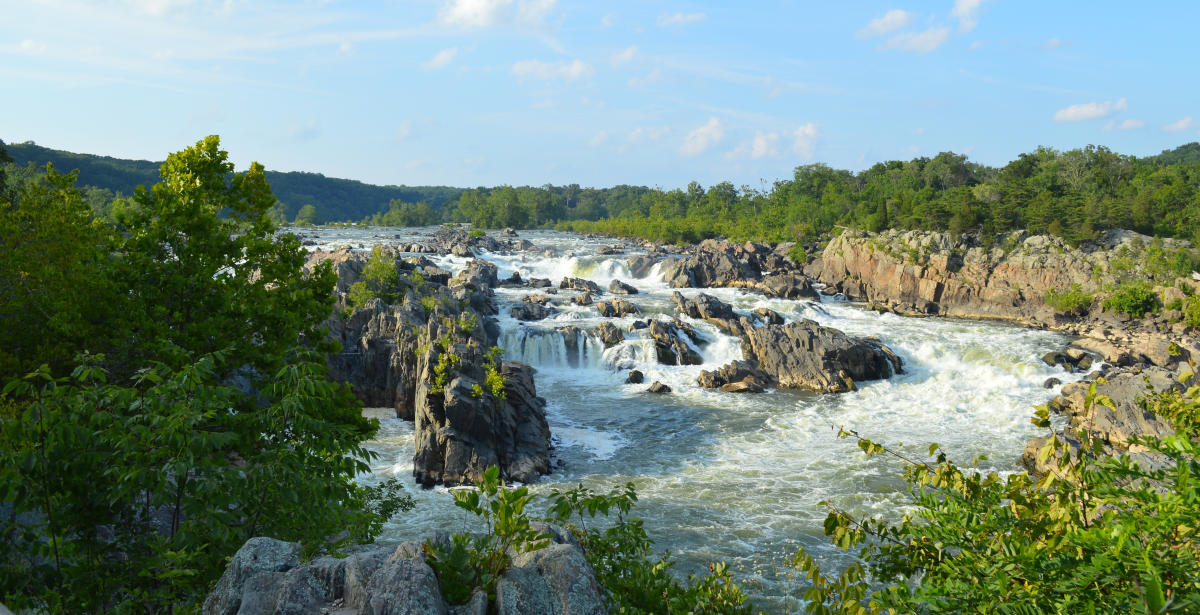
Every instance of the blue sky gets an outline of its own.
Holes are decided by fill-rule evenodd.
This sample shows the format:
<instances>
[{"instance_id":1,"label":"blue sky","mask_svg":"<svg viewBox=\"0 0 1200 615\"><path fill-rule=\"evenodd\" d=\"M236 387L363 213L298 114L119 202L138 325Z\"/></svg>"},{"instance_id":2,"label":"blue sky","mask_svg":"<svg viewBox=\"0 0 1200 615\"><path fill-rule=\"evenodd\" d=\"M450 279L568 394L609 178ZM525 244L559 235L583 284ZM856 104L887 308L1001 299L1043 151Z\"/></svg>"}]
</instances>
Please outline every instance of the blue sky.
<instances>
[{"instance_id":1,"label":"blue sky","mask_svg":"<svg viewBox=\"0 0 1200 615\"><path fill-rule=\"evenodd\" d=\"M256 2L233 0L0 0L0 139L120 157L158 159L214 132L240 167L255 159L275 170L304 170L384 184L441 185L641 184L666 188L727 180L756 188L791 175L794 166L817 161L857 170L885 160L955 151L996 166L1040 145L1066 149L1095 143L1142 156L1200 138L1200 86L1194 61L1200 56L1200 2L1079 2L982 0L823 2L573 2L566 0L467 0Z\"/></svg>"}]
</instances>

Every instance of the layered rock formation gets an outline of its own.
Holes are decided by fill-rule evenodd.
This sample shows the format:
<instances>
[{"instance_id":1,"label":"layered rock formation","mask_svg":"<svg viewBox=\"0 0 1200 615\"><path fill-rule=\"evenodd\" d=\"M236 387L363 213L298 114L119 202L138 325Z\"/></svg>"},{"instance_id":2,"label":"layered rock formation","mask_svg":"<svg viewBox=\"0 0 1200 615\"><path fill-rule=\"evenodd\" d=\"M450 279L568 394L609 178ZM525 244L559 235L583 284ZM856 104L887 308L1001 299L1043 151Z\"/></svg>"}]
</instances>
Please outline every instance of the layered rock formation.
<instances>
[{"instance_id":1,"label":"layered rock formation","mask_svg":"<svg viewBox=\"0 0 1200 615\"><path fill-rule=\"evenodd\" d=\"M856 381L883 379L901 371L901 362L895 353L878 341L851 337L838 330L822 326L808 319L782 325L769 325L747 331L743 338L743 355L779 387L807 390L822 393L833 393L854 390Z\"/></svg>"},{"instance_id":2,"label":"layered rock formation","mask_svg":"<svg viewBox=\"0 0 1200 615\"><path fill-rule=\"evenodd\" d=\"M489 465L498 465L503 479L530 482L549 471L549 430L545 420L544 401L537 396L530 367L489 357L488 349L494 347L499 334L493 290L498 284L495 265L476 259L443 285L426 278L423 283L414 282L407 274L429 267L418 259L395 259L403 287L395 290L404 298L391 306L378 298L354 309L349 319L334 315L327 322L330 337L342 345L342 351L328 358L330 378L347 382L365 405L392 407L399 418L414 420L416 445L414 476L423 485L472 483ZM310 264L331 259L339 276L338 291L345 305L345 294L361 273L365 257L347 252L310 254ZM532 309L546 308L535 302L524 304ZM493 385L499 377L503 386Z\"/></svg>"},{"instance_id":3,"label":"layered rock formation","mask_svg":"<svg viewBox=\"0 0 1200 615\"><path fill-rule=\"evenodd\" d=\"M540 524L553 539L548 547L514 555L511 566L497 582L494 604L489 604L488 595L478 589L464 606L449 606L443 597L434 571L426 561L421 543L405 542L397 546L371 545L344 558L325 556L302 564L300 545L267 538L250 538L234 556L202 608L203 615L296 615L318 613L341 613L349 615L444 615L456 613L475 615L600 615L606 612L602 590L581 549L567 533L546 524Z\"/></svg>"}]
</instances>

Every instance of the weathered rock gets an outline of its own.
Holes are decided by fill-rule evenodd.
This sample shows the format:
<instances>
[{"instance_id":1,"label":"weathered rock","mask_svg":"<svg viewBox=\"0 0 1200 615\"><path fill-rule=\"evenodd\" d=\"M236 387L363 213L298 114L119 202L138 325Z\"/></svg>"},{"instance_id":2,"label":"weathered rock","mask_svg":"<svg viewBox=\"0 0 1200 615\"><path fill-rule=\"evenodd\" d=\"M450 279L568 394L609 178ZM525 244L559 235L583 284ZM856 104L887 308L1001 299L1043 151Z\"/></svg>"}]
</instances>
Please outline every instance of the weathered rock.
<instances>
[{"instance_id":1,"label":"weathered rock","mask_svg":"<svg viewBox=\"0 0 1200 615\"><path fill-rule=\"evenodd\" d=\"M510 314L512 318L523 321L533 321L545 319L551 314L551 309L539 303L523 302L511 308Z\"/></svg>"},{"instance_id":2,"label":"weathered rock","mask_svg":"<svg viewBox=\"0 0 1200 615\"><path fill-rule=\"evenodd\" d=\"M588 306L593 305L594 299L591 293L587 292L582 292L573 299L571 301L576 304L582 306Z\"/></svg>"},{"instance_id":3,"label":"weathered rock","mask_svg":"<svg viewBox=\"0 0 1200 615\"><path fill-rule=\"evenodd\" d=\"M241 607L245 586L250 579L262 575L252 588L253 592L251 601L260 614L262 606L269 602L274 607L274 595L282 581L282 574L299 566L301 548L299 544L286 542L264 537L256 537L249 540L236 552L216 586L205 601L202 610L203 615L236 615Z\"/></svg>"},{"instance_id":4,"label":"weathered rock","mask_svg":"<svg viewBox=\"0 0 1200 615\"><path fill-rule=\"evenodd\" d=\"M684 297L678 290L672 293L672 300L684 314L692 318L703 319L730 335L739 336L743 334L746 327L740 321L739 315L735 314L731 306L710 295L703 293L691 298Z\"/></svg>"},{"instance_id":5,"label":"weathered rock","mask_svg":"<svg viewBox=\"0 0 1200 615\"><path fill-rule=\"evenodd\" d=\"M770 376L758 368L753 361L736 360L714 371L702 370L697 380L698 384L705 388L720 388L727 384L745 381L749 380L758 384L765 384L770 382Z\"/></svg>"},{"instance_id":6,"label":"weathered rock","mask_svg":"<svg viewBox=\"0 0 1200 615\"><path fill-rule=\"evenodd\" d=\"M701 251L691 257L666 261L661 267L663 278L669 286L675 288L692 287L699 288L728 286L735 282L743 282L760 278L762 273L753 264L737 260L730 254L722 252Z\"/></svg>"},{"instance_id":7,"label":"weathered rock","mask_svg":"<svg viewBox=\"0 0 1200 615\"><path fill-rule=\"evenodd\" d=\"M1060 379L1051 377L1045 380L1043 384L1043 388L1051 389L1062 384L1062 382Z\"/></svg>"},{"instance_id":8,"label":"weathered rock","mask_svg":"<svg viewBox=\"0 0 1200 615\"><path fill-rule=\"evenodd\" d=\"M722 392L733 393L762 393L765 389L754 380L748 379L741 381L728 383L721 386L720 389Z\"/></svg>"},{"instance_id":9,"label":"weathered rock","mask_svg":"<svg viewBox=\"0 0 1200 615\"><path fill-rule=\"evenodd\" d=\"M544 305L548 305L550 302L550 297L545 294L531 294L522 297L522 302Z\"/></svg>"},{"instance_id":10,"label":"weathered rock","mask_svg":"<svg viewBox=\"0 0 1200 615\"><path fill-rule=\"evenodd\" d=\"M629 384L639 384L644 382L644 374L639 370L630 370L625 383Z\"/></svg>"},{"instance_id":11,"label":"weathered rock","mask_svg":"<svg viewBox=\"0 0 1200 615\"><path fill-rule=\"evenodd\" d=\"M751 313L756 320L763 324L781 325L784 324L784 320L777 312L765 307L760 307L754 309Z\"/></svg>"},{"instance_id":12,"label":"weathered rock","mask_svg":"<svg viewBox=\"0 0 1200 615\"><path fill-rule=\"evenodd\" d=\"M880 343L851 337L840 331L822 326L809 319L782 325L769 325L748 331L743 338L743 353L747 359L753 361L781 388L799 388L824 393L854 390L856 381L887 378L901 369L898 357Z\"/></svg>"},{"instance_id":13,"label":"weathered rock","mask_svg":"<svg viewBox=\"0 0 1200 615\"><path fill-rule=\"evenodd\" d=\"M497 615L602 615L607 613L603 593L582 551L576 546L568 544L557 544L538 550L516 555L510 568L499 581L496 588Z\"/></svg>"},{"instance_id":14,"label":"weathered rock","mask_svg":"<svg viewBox=\"0 0 1200 615\"><path fill-rule=\"evenodd\" d=\"M611 300L598 302L595 305L603 317L621 317L641 313L636 305L627 300L619 298L612 298Z\"/></svg>"},{"instance_id":15,"label":"weathered rock","mask_svg":"<svg viewBox=\"0 0 1200 615\"><path fill-rule=\"evenodd\" d=\"M597 284L587 279L574 277L563 278L559 286L560 289L583 291L589 292L595 294L601 294L601 289Z\"/></svg>"},{"instance_id":16,"label":"weathered rock","mask_svg":"<svg viewBox=\"0 0 1200 615\"><path fill-rule=\"evenodd\" d=\"M703 362L702 358L689 342L694 339L695 332L685 324L677 320L666 322L658 320L649 321L648 333L655 340L656 355L659 363L670 365L698 365Z\"/></svg>"},{"instance_id":17,"label":"weathered rock","mask_svg":"<svg viewBox=\"0 0 1200 615\"><path fill-rule=\"evenodd\" d=\"M613 279L608 288L609 292L615 294L631 295L638 294L638 289L617 279Z\"/></svg>"},{"instance_id":18,"label":"weathered rock","mask_svg":"<svg viewBox=\"0 0 1200 615\"><path fill-rule=\"evenodd\" d=\"M748 284L747 287L762 292L768 296L786 299L818 299L819 294L812 286L810 282L806 277L792 273L766 276L752 284Z\"/></svg>"},{"instance_id":19,"label":"weathered rock","mask_svg":"<svg viewBox=\"0 0 1200 615\"><path fill-rule=\"evenodd\" d=\"M651 256L637 256L631 258L627 261L630 272L635 278L645 278L653 267L658 263L659 259Z\"/></svg>"},{"instance_id":20,"label":"weathered rock","mask_svg":"<svg viewBox=\"0 0 1200 615\"><path fill-rule=\"evenodd\" d=\"M623 332L610 322L605 321L596 326L595 331L597 335L605 345L605 347L611 347L625 340Z\"/></svg>"},{"instance_id":21,"label":"weathered rock","mask_svg":"<svg viewBox=\"0 0 1200 615\"><path fill-rule=\"evenodd\" d=\"M448 611L442 598L437 579L432 568L421 559L415 558L400 558L386 562L372 575L366 586L367 599L358 613L362 615L445 615Z\"/></svg>"},{"instance_id":22,"label":"weathered rock","mask_svg":"<svg viewBox=\"0 0 1200 615\"><path fill-rule=\"evenodd\" d=\"M530 278L527 282L527 286L531 288L547 288L552 286L552 282L546 278Z\"/></svg>"},{"instance_id":23,"label":"weathered rock","mask_svg":"<svg viewBox=\"0 0 1200 615\"><path fill-rule=\"evenodd\" d=\"M1174 430L1164 419L1144 410L1139 402L1148 394L1172 390L1182 390L1182 386L1171 372L1160 368L1150 368L1140 371L1118 370L1105 375L1106 383L1097 383L1096 395L1107 395L1117 408L1111 409L1101 404L1086 405L1086 395L1090 384L1086 382L1071 383L1064 386L1059 397L1052 401L1050 405L1068 417L1072 426L1090 430L1094 436L1120 450L1128 449L1134 436L1163 438L1174 434Z\"/></svg>"},{"instance_id":24,"label":"weathered rock","mask_svg":"<svg viewBox=\"0 0 1200 615\"><path fill-rule=\"evenodd\" d=\"M672 388L658 381L654 381L646 391L653 394L664 394L672 392Z\"/></svg>"}]
</instances>

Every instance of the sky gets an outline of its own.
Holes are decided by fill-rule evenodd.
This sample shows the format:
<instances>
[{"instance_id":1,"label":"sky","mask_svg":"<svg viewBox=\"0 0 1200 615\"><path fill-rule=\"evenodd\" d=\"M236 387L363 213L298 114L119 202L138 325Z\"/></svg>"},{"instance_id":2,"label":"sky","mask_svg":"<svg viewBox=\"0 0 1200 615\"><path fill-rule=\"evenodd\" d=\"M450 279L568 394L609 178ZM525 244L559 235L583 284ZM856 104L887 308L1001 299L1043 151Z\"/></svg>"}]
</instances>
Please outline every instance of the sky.
<instances>
[{"instance_id":1,"label":"sky","mask_svg":"<svg viewBox=\"0 0 1200 615\"><path fill-rule=\"evenodd\" d=\"M953 151L996 167L1040 146L1069 149L1095 143L1125 154L1146 155L1200 139L1200 81L1194 61L1200 56L1200 2L1082 2L983 0L813 2L785 1L698 2L680 1L461 0L260 2L245 0L0 0L0 139L73 151L156 161L214 133L241 169L253 160L279 171L308 171L380 184L473 186L566 184L680 187L694 180L706 186L723 181L759 190L792 175L795 166L819 162L856 171L884 161Z\"/></svg>"}]
</instances>

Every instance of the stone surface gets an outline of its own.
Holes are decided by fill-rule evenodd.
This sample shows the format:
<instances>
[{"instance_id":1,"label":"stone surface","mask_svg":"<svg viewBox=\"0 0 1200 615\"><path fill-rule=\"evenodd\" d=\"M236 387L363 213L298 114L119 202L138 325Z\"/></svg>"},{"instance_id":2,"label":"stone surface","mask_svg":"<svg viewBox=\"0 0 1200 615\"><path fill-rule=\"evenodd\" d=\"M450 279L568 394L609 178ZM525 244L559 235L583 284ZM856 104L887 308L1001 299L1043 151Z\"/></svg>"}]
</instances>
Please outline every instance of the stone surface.
<instances>
[{"instance_id":1,"label":"stone surface","mask_svg":"<svg viewBox=\"0 0 1200 615\"><path fill-rule=\"evenodd\" d=\"M236 552L214 589L204 602L202 609L203 615L236 615L241 606L244 586L253 577L264 574L253 586L255 604L262 604L268 601L266 597L282 580L282 574L300 565L301 545L257 536L249 540ZM269 601L273 604L273 596Z\"/></svg>"},{"instance_id":2,"label":"stone surface","mask_svg":"<svg viewBox=\"0 0 1200 615\"><path fill-rule=\"evenodd\" d=\"M625 382L628 384L639 384L644 382L644 374L639 370L630 370Z\"/></svg>"},{"instance_id":3,"label":"stone surface","mask_svg":"<svg viewBox=\"0 0 1200 615\"><path fill-rule=\"evenodd\" d=\"M657 380L648 387L647 392L654 394L662 394L671 393L672 391L671 387L662 383Z\"/></svg>"},{"instance_id":4,"label":"stone surface","mask_svg":"<svg viewBox=\"0 0 1200 615\"><path fill-rule=\"evenodd\" d=\"M622 317L641 313L635 304L627 300L620 298L613 298L609 300L597 302L595 305L602 317Z\"/></svg>"},{"instance_id":5,"label":"stone surface","mask_svg":"<svg viewBox=\"0 0 1200 615\"><path fill-rule=\"evenodd\" d=\"M610 322L605 321L596 326L595 332L600 339L604 343L605 347L611 347L625 340L623 332Z\"/></svg>"},{"instance_id":6,"label":"stone surface","mask_svg":"<svg viewBox=\"0 0 1200 615\"><path fill-rule=\"evenodd\" d=\"M563 278L559 286L560 289L583 291L598 295L601 291L600 287L595 283L586 279L573 277Z\"/></svg>"},{"instance_id":7,"label":"stone surface","mask_svg":"<svg viewBox=\"0 0 1200 615\"><path fill-rule=\"evenodd\" d=\"M901 369L898 357L883 345L873 341L851 337L840 331L822 326L809 319L782 325L769 325L748 331L743 339L743 354L764 372L781 388L796 388L823 393L853 391L856 381L887 378Z\"/></svg>"},{"instance_id":8,"label":"stone surface","mask_svg":"<svg viewBox=\"0 0 1200 615\"><path fill-rule=\"evenodd\" d=\"M658 320L649 320L648 333L655 342L656 356L659 363L667 365L699 365L704 361L699 354L688 342L695 341L695 331L684 323L676 319L670 322Z\"/></svg>"},{"instance_id":9,"label":"stone surface","mask_svg":"<svg viewBox=\"0 0 1200 615\"><path fill-rule=\"evenodd\" d=\"M514 559L511 567L498 582L496 592L496 610L499 615L603 615L607 612L602 591L590 566L579 548L568 544L557 544L535 551L518 554Z\"/></svg>"},{"instance_id":10,"label":"stone surface","mask_svg":"<svg viewBox=\"0 0 1200 615\"><path fill-rule=\"evenodd\" d=\"M613 294L632 295L638 294L638 289L617 279L613 279L608 288L608 291Z\"/></svg>"}]
</instances>

